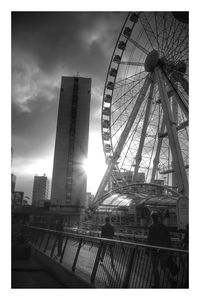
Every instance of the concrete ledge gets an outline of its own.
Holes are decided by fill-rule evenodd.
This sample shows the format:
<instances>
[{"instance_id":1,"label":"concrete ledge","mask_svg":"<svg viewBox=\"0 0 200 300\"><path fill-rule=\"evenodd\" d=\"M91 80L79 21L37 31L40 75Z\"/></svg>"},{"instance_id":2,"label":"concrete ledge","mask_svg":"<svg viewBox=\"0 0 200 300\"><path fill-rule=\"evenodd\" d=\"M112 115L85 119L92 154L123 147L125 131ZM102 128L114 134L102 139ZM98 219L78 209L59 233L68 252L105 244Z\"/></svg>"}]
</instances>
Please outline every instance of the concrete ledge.
<instances>
[{"instance_id":1,"label":"concrete ledge","mask_svg":"<svg viewBox=\"0 0 200 300\"><path fill-rule=\"evenodd\" d=\"M40 251L33 247L32 248L32 253L33 257L37 260L40 265L42 265L45 270L55 277L58 281L62 283L62 285L66 288L92 288L92 285L75 275L72 271L68 270L58 263L51 258Z\"/></svg>"}]
</instances>

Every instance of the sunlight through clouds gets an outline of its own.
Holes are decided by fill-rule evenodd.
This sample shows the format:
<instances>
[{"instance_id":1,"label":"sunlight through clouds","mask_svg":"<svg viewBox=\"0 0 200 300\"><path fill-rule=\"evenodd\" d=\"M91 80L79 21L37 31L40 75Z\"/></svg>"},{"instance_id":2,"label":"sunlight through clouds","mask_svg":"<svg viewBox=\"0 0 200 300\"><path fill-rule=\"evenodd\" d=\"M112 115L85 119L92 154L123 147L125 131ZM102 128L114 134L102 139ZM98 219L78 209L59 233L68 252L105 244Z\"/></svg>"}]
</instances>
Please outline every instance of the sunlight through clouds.
<instances>
[{"instance_id":1,"label":"sunlight through clouds","mask_svg":"<svg viewBox=\"0 0 200 300\"><path fill-rule=\"evenodd\" d=\"M85 163L85 167L87 174L87 191L90 192L95 193L104 174L106 169L105 159L101 142L101 140L98 135L94 133L90 133L88 158L86 162Z\"/></svg>"}]
</instances>

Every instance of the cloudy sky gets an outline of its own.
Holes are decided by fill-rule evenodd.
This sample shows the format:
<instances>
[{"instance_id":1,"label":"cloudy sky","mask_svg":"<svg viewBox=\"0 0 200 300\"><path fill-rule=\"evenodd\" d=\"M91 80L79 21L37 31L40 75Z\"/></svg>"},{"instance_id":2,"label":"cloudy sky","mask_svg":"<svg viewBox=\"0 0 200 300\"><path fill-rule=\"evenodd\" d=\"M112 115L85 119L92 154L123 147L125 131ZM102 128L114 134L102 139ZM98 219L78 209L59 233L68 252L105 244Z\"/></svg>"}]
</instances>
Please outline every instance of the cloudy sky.
<instances>
[{"instance_id":1,"label":"cloudy sky","mask_svg":"<svg viewBox=\"0 0 200 300\"><path fill-rule=\"evenodd\" d=\"M100 125L101 104L105 79L111 57L118 35L127 13L111 12L13 12L12 16L12 145L14 152L12 167L12 172L17 176L16 189L24 191L26 196L32 197L33 178L35 174L41 175L46 174L51 180L52 172L56 125L61 75L72 76L77 74L92 78L91 112L90 119L89 151L90 171L88 175L88 191L95 192L105 169L103 153L101 142ZM102 167L95 171L93 166L98 157Z\"/></svg>"}]
</instances>

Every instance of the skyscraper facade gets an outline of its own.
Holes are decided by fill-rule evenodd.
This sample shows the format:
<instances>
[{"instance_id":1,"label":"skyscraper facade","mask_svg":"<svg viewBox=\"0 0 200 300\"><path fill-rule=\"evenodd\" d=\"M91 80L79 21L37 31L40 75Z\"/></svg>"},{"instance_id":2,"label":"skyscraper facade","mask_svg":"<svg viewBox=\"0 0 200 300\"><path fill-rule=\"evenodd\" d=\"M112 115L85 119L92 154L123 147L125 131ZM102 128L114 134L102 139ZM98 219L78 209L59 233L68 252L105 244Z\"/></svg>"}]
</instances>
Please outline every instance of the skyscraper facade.
<instances>
[{"instance_id":1,"label":"skyscraper facade","mask_svg":"<svg viewBox=\"0 0 200 300\"><path fill-rule=\"evenodd\" d=\"M32 205L35 206L43 206L44 202L44 201L48 199L48 195L49 183L47 176L45 174L42 176L35 175L34 178L33 188L32 199Z\"/></svg>"},{"instance_id":2,"label":"skyscraper facade","mask_svg":"<svg viewBox=\"0 0 200 300\"><path fill-rule=\"evenodd\" d=\"M91 88L91 78L73 77L62 77L61 84L59 104L57 123L53 171L51 197L51 205L59 206L65 210L69 215L79 215L85 204L87 179L83 166L84 161L87 157L88 151L89 123Z\"/></svg>"}]
</instances>

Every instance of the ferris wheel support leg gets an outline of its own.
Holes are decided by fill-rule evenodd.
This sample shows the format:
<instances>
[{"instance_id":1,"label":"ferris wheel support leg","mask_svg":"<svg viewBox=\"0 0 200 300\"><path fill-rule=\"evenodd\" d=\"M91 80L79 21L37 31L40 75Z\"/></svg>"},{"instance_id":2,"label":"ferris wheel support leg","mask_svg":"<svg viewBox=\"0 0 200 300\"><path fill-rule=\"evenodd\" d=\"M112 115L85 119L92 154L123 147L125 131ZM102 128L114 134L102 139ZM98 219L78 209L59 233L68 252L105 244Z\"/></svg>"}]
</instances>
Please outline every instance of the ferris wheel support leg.
<instances>
[{"instance_id":1,"label":"ferris wheel support leg","mask_svg":"<svg viewBox=\"0 0 200 300\"><path fill-rule=\"evenodd\" d=\"M169 139L170 146L171 148L174 166L177 182L178 187L178 191L182 194L186 196L188 196L188 182L185 170L184 163L177 134L176 125L172 111L170 107L170 104L169 99L167 93L165 82L161 69L159 67L155 67L155 72L157 79L159 90L159 91L161 98L161 103L163 108L165 123L167 128Z\"/></svg>"},{"instance_id":2,"label":"ferris wheel support leg","mask_svg":"<svg viewBox=\"0 0 200 300\"><path fill-rule=\"evenodd\" d=\"M189 85L188 81L184 78L182 76L181 80L179 79L180 82L183 88L188 95L189 93Z\"/></svg>"},{"instance_id":3,"label":"ferris wheel support leg","mask_svg":"<svg viewBox=\"0 0 200 300\"><path fill-rule=\"evenodd\" d=\"M178 124L178 104L175 97L173 95L172 100L172 111L173 115L176 125ZM177 181L175 172L173 172L172 175L172 186L176 186L177 185ZM174 164L174 163L172 160L172 168Z\"/></svg>"},{"instance_id":4,"label":"ferris wheel support leg","mask_svg":"<svg viewBox=\"0 0 200 300\"><path fill-rule=\"evenodd\" d=\"M117 163L118 160L123 149L124 144L132 127L133 124L141 105L145 97L150 84L151 84L152 80L152 75L148 75L145 80L139 95L134 106L129 118L123 131L120 137L119 141L115 150L113 154L113 157L109 164L102 180L96 194L94 198L93 204L95 207L98 202L99 204L99 199L105 189L106 186L114 168Z\"/></svg>"},{"instance_id":5,"label":"ferris wheel support leg","mask_svg":"<svg viewBox=\"0 0 200 300\"><path fill-rule=\"evenodd\" d=\"M146 135L150 113L152 104L152 100L154 87L154 81L152 81L150 90L147 103L146 111L143 126L140 141L138 149L136 156L136 162L134 171L133 182L135 182L137 178L139 168L142 156L142 152Z\"/></svg>"},{"instance_id":6,"label":"ferris wheel support leg","mask_svg":"<svg viewBox=\"0 0 200 300\"><path fill-rule=\"evenodd\" d=\"M189 92L189 84L187 80L188 79L186 79L182 76L178 76L177 74L176 79L178 82L179 82L186 93L188 96Z\"/></svg>"},{"instance_id":7,"label":"ferris wheel support leg","mask_svg":"<svg viewBox=\"0 0 200 300\"><path fill-rule=\"evenodd\" d=\"M176 87L175 89L175 84L169 80L168 76L164 73L163 72L163 77L164 75L165 80L170 88L171 88L174 93L174 97L175 97L177 102L181 108L183 112L184 113L186 118L188 119L189 112L188 109L188 103L184 102L183 101L177 92Z\"/></svg>"},{"instance_id":8,"label":"ferris wheel support leg","mask_svg":"<svg viewBox=\"0 0 200 300\"><path fill-rule=\"evenodd\" d=\"M157 145L155 157L153 163L153 168L151 178L151 183L153 183L155 179L156 173L158 167L160 154L163 138L160 137L158 141L158 144ZM161 127L161 134L164 133L165 125L164 118L163 116Z\"/></svg>"}]
</instances>

